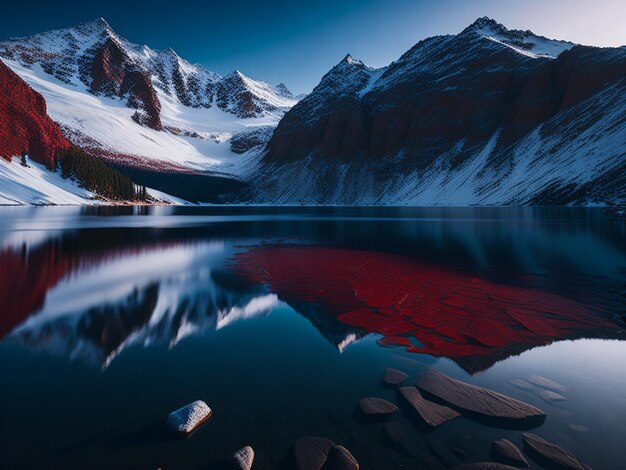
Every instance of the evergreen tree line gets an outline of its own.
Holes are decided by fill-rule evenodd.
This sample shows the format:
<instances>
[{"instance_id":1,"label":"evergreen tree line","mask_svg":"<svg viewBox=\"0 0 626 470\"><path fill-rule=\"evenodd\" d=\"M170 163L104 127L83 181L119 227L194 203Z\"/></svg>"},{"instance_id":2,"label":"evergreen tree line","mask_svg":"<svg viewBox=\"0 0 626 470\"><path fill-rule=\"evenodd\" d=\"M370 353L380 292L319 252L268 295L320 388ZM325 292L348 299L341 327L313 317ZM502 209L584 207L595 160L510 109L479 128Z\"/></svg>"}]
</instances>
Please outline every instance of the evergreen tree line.
<instances>
[{"instance_id":1,"label":"evergreen tree line","mask_svg":"<svg viewBox=\"0 0 626 470\"><path fill-rule=\"evenodd\" d=\"M149 197L145 186L137 186L130 178L119 171L109 166L95 157L76 147L72 147L66 150L59 150L52 163L52 170L57 172L60 167L62 177L75 179L84 188L108 199L123 201L135 201L140 200L145 201Z\"/></svg>"}]
</instances>

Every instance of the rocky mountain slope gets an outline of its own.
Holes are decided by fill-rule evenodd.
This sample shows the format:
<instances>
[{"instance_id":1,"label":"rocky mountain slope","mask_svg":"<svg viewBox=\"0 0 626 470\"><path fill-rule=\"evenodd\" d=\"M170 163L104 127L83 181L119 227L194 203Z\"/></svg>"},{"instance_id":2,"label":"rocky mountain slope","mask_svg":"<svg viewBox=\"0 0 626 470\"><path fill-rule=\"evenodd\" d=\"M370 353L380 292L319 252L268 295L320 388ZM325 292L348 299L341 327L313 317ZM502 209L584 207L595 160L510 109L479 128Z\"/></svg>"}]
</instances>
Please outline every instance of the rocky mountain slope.
<instances>
[{"instance_id":1,"label":"rocky mountain slope","mask_svg":"<svg viewBox=\"0 0 626 470\"><path fill-rule=\"evenodd\" d=\"M626 48L593 48L545 38L531 32L510 30L488 18L481 18L457 35L439 36L423 40L386 68L375 70L348 56L324 76L318 86L283 117L266 148L256 198L269 203L299 203L463 205L472 204L582 204L626 199Z\"/></svg>"}]
</instances>

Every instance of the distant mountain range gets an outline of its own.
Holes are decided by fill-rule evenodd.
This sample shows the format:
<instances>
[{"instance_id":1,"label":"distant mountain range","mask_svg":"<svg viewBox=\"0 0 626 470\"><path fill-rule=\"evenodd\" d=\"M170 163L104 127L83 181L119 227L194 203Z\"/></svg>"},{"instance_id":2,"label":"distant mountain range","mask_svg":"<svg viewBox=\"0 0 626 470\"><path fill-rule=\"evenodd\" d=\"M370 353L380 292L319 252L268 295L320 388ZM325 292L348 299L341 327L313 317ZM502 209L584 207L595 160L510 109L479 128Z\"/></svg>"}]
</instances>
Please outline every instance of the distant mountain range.
<instances>
[{"instance_id":1,"label":"distant mountain range","mask_svg":"<svg viewBox=\"0 0 626 470\"><path fill-rule=\"evenodd\" d=\"M193 201L285 204L542 205L620 203L626 202L626 48L594 48L545 38L528 31L509 30L488 17L479 19L460 33L424 39L387 67L375 69L348 55L330 70L308 96L295 98L284 84L274 86L251 79L236 70L224 77L181 59L173 50L158 51L131 43L117 35L103 18L73 27L0 43L0 59L46 100L50 117L59 125L65 139L123 170L139 183ZM13 121L13 111L4 106L0 120ZM0 146L2 156L18 151ZM0 167L0 180L12 174Z\"/></svg>"}]
</instances>

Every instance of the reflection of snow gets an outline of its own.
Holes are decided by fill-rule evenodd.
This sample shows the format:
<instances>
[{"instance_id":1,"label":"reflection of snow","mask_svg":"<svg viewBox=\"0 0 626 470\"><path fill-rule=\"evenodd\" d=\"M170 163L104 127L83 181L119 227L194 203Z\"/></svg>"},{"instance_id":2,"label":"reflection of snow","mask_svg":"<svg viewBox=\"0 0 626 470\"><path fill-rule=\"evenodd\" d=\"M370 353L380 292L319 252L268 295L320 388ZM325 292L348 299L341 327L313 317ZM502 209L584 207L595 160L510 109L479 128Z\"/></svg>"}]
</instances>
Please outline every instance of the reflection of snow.
<instances>
[{"instance_id":1,"label":"reflection of snow","mask_svg":"<svg viewBox=\"0 0 626 470\"><path fill-rule=\"evenodd\" d=\"M195 289L204 289L202 281L206 281L209 274L205 268L224 258L224 244L213 242L199 245L179 246L163 250L146 252L120 259L114 259L63 280L49 292L41 312L28 318L18 329L28 328L42 322L47 322L59 316L69 315L108 304L113 304L129 296L135 291L141 291L154 282L161 282L163 286L161 300L166 304L159 307L166 310L171 307L181 295Z\"/></svg>"},{"instance_id":2,"label":"reflection of snow","mask_svg":"<svg viewBox=\"0 0 626 470\"><path fill-rule=\"evenodd\" d=\"M164 344L172 348L184 338L222 327L233 322L267 313L281 303L275 294L262 294L259 287L241 288L224 273L223 266L231 251L222 243L203 243L192 245L179 245L105 261L94 268L76 272L62 281L49 292L42 310L14 329L9 338L34 349L105 367L120 353L133 345Z\"/></svg>"},{"instance_id":3,"label":"reflection of snow","mask_svg":"<svg viewBox=\"0 0 626 470\"><path fill-rule=\"evenodd\" d=\"M357 338L357 335L354 333L349 333L337 346L338 350L342 353L347 347L353 343L357 342L360 338Z\"/></svg>"},{"instance_id":4,"label":"reflection of snow","mask_svg":"<svg viewBox=\"0 0 626 470\"><path fill-rule=\"evenodd\" d=\"M216 329L220 329L236 321L255 317L264 313L267 313L280 304L278 297L274 294L270 294L254 298L243 307L232 307L227 311L223 310L218 312L218 317Z\"/></svg>"}]
</instances>

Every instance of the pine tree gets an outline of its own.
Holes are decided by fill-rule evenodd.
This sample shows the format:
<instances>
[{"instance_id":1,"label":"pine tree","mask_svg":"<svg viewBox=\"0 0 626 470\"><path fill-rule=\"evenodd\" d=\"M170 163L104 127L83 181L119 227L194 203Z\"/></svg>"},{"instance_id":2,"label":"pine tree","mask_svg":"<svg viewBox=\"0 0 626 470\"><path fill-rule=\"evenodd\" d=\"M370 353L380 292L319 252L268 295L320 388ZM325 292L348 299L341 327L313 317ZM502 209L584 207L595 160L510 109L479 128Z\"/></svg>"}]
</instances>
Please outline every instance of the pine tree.
<instances>
[{"instance_id":1,"label":"pine tree","mask_svg":"<svg viewBox=\"0 0 626 470\"><path fill-rule=\"evenodd\" d=\"M79 182L81 186L106 198L121 201L125 200L130 201L135 200L137 194L135 185L130 178L100 160L77 148L72 148L59 152L56 165L60 165L62 178L71 178Z\"/></svg>"}]
</instances>

